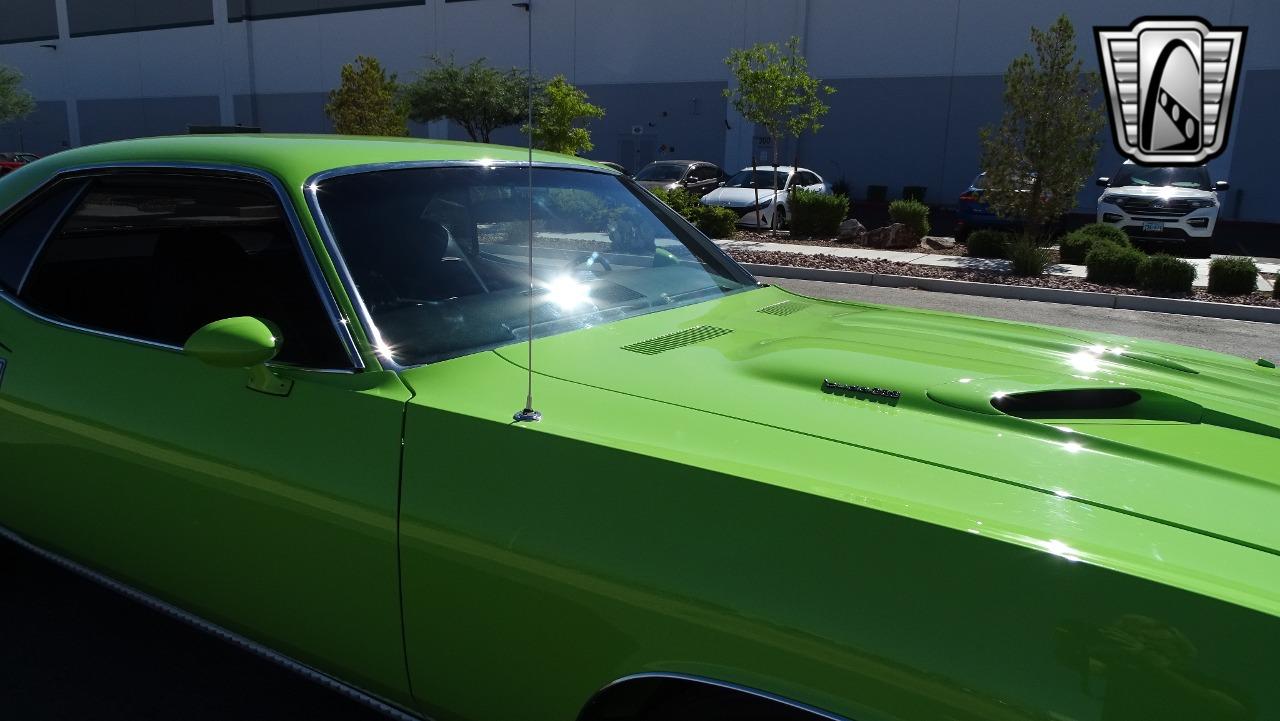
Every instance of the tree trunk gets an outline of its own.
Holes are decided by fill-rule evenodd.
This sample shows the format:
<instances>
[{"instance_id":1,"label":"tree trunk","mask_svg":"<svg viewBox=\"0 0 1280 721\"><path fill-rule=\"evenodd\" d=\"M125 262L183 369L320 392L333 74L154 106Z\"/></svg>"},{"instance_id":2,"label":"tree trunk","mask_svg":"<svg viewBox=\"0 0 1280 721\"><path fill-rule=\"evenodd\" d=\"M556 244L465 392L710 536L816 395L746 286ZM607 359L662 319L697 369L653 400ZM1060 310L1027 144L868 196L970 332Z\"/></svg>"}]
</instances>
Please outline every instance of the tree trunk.
<instances>
[{"instance_id":1,"label":"tree trunk","mask_svg":"<svg viewBox=\"0 0 1280 721\"><path fill-rule=\"evenodd\" d=\"M1027 215L1024 234L1034 242L1039 242L1043 223L1042 181L1038 174L1030 190L1029 206L1031 210Z\"/></svg>"},{"instance_id":2,"label":"tree trunk","mask_svg":"<svg viewBox=\"0 0 1280 721\"><path fill-rule=\"evenodd\" d=\"M772 178L773 194L772 198L774 210L770 230L770 235L776 235L778 223L778 213L779 209L778 198L778 158L779 152L777 136L771 136L772 153L771 153L773 168Z\"/></svg>"},{"instance_id":3,"label":"tree trunk","mask_svg":"<svg viewBox=\"0 0 1280 721\"><path fill-rule=\"evenodd\" d=\"M755 200L755 210L756 226L758 230L762 222L759 199L759 191L757 179L757 164L754 149L754 137L752 140L753 146L751 150L752 169L751 182L753 187Z\"/></svg>"}]
</instances>

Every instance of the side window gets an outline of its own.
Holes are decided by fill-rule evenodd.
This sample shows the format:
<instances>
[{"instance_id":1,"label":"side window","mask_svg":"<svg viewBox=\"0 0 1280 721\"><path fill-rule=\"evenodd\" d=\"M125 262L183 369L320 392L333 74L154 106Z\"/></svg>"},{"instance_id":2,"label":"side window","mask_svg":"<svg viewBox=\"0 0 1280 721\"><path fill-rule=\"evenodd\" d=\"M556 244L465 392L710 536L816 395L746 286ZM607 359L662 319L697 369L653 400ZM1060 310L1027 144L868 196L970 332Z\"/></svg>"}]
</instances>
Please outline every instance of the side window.
<instances>
[{"instance_id":1,"label":"side window","mask_svg":"<svg viewBox=\"0 0 1280 721\"><path fill-rule=\"evenodd\" d=\"M84 181L71 180L59 182L22 205L12 215L0 228L0 288L10 291L18 291L35 255L39 250L40 245L63 216L69 206L83 188Z\"/></svg>"},{"instance_id":2,"label":"side window","mask_svg":"<svg viewBox=\"0 0 1280 721\"><path fill-rule=\"evenodd\" d=\"M30 307L74 325L179 346L200 326L227 317L253 315L274 323L284 339L279 361L317 368L346 368L350 363L308 273L291 228L273 190L263 182L226 177L126 172L93 179L74 209L43 248L18 296Z\"/></svg>"}]
</instances>

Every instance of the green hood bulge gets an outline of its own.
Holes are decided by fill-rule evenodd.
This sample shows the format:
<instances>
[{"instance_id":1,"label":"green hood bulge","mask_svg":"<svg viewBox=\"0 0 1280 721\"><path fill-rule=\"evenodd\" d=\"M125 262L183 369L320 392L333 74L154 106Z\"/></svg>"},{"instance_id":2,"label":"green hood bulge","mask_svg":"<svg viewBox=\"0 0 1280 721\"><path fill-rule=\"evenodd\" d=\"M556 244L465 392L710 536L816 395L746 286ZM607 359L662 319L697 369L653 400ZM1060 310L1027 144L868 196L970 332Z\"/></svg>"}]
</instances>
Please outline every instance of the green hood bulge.
<instances>
[{"instance_id":1,"label":"green hood bulge","mask_svg":"<svg viewBox=\"0 0 1280 721\"><path fill-rule=\"evenodd\" d=\"M920 311L819 301L767 288L538 341L534 367L538 373L943 467L1147 519L1274 554L1280 553L1280 482L1274 469L1280 446L1280 375L1242 359L1193 349L1071 331ZM524 346L507 346L498 352L514 364L525 364Z\"/></svg>"}]
</instances>

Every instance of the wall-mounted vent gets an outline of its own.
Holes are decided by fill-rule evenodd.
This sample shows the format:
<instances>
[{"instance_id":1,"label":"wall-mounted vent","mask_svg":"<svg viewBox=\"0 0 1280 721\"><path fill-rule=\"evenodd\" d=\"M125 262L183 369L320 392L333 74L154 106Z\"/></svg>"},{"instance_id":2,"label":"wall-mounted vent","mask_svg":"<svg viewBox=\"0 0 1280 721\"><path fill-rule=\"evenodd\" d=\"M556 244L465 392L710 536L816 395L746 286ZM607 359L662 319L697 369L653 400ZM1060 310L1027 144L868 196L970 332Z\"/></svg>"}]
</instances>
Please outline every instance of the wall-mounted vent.
<instances>
[{"instance_id":1,"label":"wall-mounted vent","mask_svg":"<svg viewBox=\"0 0 1280 721\"><path fill-rule=\"evenodd\" d=\"M624 346L623 350L649 355L653 355L677 348L701 342L731 333L733 330L704 325L695 327Z\"/></svg>"},{"instance_id":2,"label":"wall-mounted vent","mask_svg":"<svg viewBox=\"0 0 1280 721\"><path fill-rule=\"evenodd\" d=\"M809 307L809 303L791 300L786 300L760 308L757 312L780 316L787 316Z\"/></svg>"}]
</instances>

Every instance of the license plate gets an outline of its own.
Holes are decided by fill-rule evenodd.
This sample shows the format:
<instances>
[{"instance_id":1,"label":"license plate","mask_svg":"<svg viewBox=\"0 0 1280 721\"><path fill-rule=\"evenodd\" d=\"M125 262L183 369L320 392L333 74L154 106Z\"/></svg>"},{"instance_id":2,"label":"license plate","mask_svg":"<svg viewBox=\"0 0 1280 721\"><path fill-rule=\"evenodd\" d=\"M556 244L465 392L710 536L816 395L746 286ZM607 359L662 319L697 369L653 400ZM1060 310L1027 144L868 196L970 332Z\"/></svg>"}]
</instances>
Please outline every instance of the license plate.
<instances>
[{"instance_id":1,"label":"license plate","mask_svg":"<svg viewBox=\"0 0 1280 721\"><path fill-rule=\"evenodd\" d=\"M1150 232L1156 232L1164 230L1164 223L1159 221L1145 221L1143 224L1143 231Z\"/></svg>"}]
</instances>

